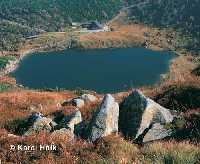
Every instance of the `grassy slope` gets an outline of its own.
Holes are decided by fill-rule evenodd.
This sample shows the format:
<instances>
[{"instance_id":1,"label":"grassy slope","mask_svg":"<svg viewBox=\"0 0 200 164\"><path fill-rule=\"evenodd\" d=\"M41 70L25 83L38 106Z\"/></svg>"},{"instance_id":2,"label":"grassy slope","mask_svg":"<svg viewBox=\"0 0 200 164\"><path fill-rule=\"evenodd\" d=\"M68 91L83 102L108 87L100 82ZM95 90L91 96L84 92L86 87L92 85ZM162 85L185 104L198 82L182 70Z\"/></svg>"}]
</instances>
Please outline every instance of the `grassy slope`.
<instances>
[{"instance_id":1,"label":"grassy slope","mask_svg":"<svg viewBox=\"0 0 200 164\"><path fill-rule=\"evenodd\" d=\"M168 141L156 142L140 147L129 142L118 136L109 136L94 144L86 143L83 141L77 141L74 143L68 142L66 136L48 136L41 134L38 136L32 136L24 139L20 138L9 138L1 129L0 139L2 150L0 154L0 157L3 161L17 163L15 162L23 161L32 163L37 161L39 163L47 163L66 162L64 161L81 163L82 162L94 163L95 160L98 163L126 163L130 162L143 163L141 162L150 163L179 163L183 164L194 163L199 163L200 152L199 145L190 143L185 141L180 142L174 141ZM49 92L26 91L22 90L23 91L16 91L5 93L0 93L0 105L1 116L0 123L2 128L6 123L6 128L12 131L17 125L18 121L26 117L31 113L30 106L32 105L37 107L38 104L42 104L43 109L38 108L39 111L44 112L44 114L50 114L57 110L57 104L65 99L73 97L75 96L71 93ZM162 105L171 108L175 106L180 109L188 109L182 113L186 121L184 129L181 129L181 134L187 134L186 139L194 138L194 133L199 139L199 115L195 115L199 112L200 103L199 105L199 89L188 87L189 88L175 86L171 87L165 86L165 90L161 89L160 93L155 93L155 100L159 102ZM9 149L9 145L19 143L30 145L31 144L50 143L53 142L59 145L59 150L55 152L44 152L36 151L29 153L21 151L14 153L10 153ZM91 113L92 109L89 107L80 112L85 113ZM187 97L192 97L192 101L195 100L195 104ZM10 122L14 122L14 128L12 123L10 126ZM188 76L184 76L186 80ZM159 90L157 87L155 90Z\"/></svg>"},{"instance_id":2,"label":"grassy slope","mask_svg":"<svg viewBox=\"0 0 200 164\"><path fill-rule=\"evenodd\" d=\"M165 163L188 164L194 164L199 162L200 151L198 147L200 145L191 144L188 142L183 142L181 143L173 141L169 142L160 142L148 144L141 148L136 145L124 140L118 136L110 136L105 138L93 145L94 144L87 143L83 141L79 141L71 143L66 136L62 135L55 135L47 136L42 134L35 136L28 137L24 139L7 137L6 132L1 132L1 137L0 139L2 151L1 151L0 155L2 162L6 162L16 163L22 161L27 164L32 163L38 163L42 164L51 163L94 163L98 164L107 163L143 163L148 164L157 163L161 164ZM10 153L9 149L10 145L17 143L27 145L34 145L38 146L41 144L46 144L53 143L60 146L57 151L32 151L27 153L27 151L17 151L14 153Z\"/></svg>"},{"instance_id":3,"label":"grassy slope","mask_svg":"<svg viewBox=\"0 0 200 164\"><path fill-rule=\"evenodd\" d=\"M40 163L63 163L67 161L70 163L94 163L96 160L96 163L148 163L174 163L187 164L189 163L194 164L199 162L200 152L199 145L185 141L177 142L176 140L166 141L160 141L139 146L123 139L123 137L116 135L117 136L112 135L104 138L93 144L92 143L88 143L82 140L78 140L72 143L72 142L68 140L67 136L61 134L57 135L48 135L41 133L38 135L24 138L20 137L9 137L6 131L0 128L0 136L1 148L0 157L3 162L11 162L16 163L23 160L26 163L31 163L35 162ZM69 99L78 96L68 92L46 92L28 91L20 90L22 91L17 91L5 93L0 93L0 103L3 105L0 107L1 115L0 124L2 128L5 127L12 132L16 130L20 132L18 125L23 122L23 119L27 117L31 112L31 106L34 106L36 110L50 116L57 111L69 112L73 108L69 106L61 110L57 107L57 103L61 102L65 99ZM10 153L9 148L10 144L36 145L43 144L50 144L52 142L58 146L58 151L33 151L29 152L23 151L18 151ZM84 121L89 119L96 105L92 104L87 104L87 108L81 109ZM193 121L188 120L187 125L194 125ZM177 99L181 97L182 93L177 92ZM193 134L194 132L191 127L188 127ZM165 91L165 100L168 93ZM186 133L188 138L190 133ZM199 123L197 119L195 123Z\"/></svg>"}]
</instances>

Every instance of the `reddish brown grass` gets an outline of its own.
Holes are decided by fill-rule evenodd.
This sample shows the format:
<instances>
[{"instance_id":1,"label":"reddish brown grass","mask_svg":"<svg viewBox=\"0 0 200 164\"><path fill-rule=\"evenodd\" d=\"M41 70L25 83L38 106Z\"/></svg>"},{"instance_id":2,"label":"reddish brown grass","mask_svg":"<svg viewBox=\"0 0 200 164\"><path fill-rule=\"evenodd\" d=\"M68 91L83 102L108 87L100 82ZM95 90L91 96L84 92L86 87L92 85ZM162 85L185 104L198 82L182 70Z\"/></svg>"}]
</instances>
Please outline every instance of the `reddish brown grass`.
<instances>
[{"instance_id":1,"label":"reddish brown grass","mask_svg":"<svg viewBox=\"0 0 200 164\"><path fill-rule=\"evenodd\" d=\"M13 91L4 93L0 93L0 114L1 112L0 119L0 125L2 125L13 120L27 117L32 112L31 106L35 107L34 111L35 110L44 114L45 115L52 113L59 109L59 105L57 105L67 99L71 99L74 96L72 92L63 92L65 93L59 92L40 92L34 91L20 90L18 91Z\"/></svg>"},{"instance_id":2,"label":"reddish brown grass","mask_svg":"<svg viewBox=\"0 0 200 164\"><path fill-rule=\"evenodd\" d=\"M146 28L139 25L134 25L129 26L122 26L116 29L114 30L116 31L106 32L100 32L96 33L84 34L80 35L80 43L83 48L97 48L116 47L124 47L136 45L140 45L144 43L144 34L147 30Z\"/></svg>"}]
</instances>

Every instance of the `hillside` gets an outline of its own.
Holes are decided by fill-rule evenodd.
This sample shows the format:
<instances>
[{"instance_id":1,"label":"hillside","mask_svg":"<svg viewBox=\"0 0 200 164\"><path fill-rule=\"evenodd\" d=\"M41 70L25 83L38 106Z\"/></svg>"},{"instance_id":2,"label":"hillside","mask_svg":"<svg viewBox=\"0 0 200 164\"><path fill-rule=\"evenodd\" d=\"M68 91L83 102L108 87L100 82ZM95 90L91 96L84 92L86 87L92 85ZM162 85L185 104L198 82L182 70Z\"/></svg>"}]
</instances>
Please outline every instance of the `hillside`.
<instances>
[{"instance_id":1,"label":"hillside","mask_svg":"<svg viewBox=\"0 0 200 164\"><path fill-rule=\"evenodd\" d=\"M9 0L5 1L0 1L0 18L3 19L17 22L21 24L30 26L31 27L40 28L47 31L58 30L62 27L68 22L72 20L75 21L91 20L93 19L104 20L112 18L112 16L116 14L116 11L118 11L120 6L120 0L114 0L116 1L111 0L107 1L107 0L100 1L94 0L72 0L74 1L66 0L37 0L31 1L23 0L17 1L19 0Z\"/></svg>"},{"instance_id":2,"label":"hillside","mask_svg":"<svg viewBox=\"0 0 200 164\"><path fill-rule=\"evenodd\" d=\"M0 163L38 163L42 164L67 163L82 164L93 163L102 164L113 163L126 164L130 163L143 164L195 164L200 163L200 56L194 56L200 54L200 0L122 0L84 0L1 0L0 5L0 137ZM169 74L163 74L161 82L151 86L145 86L138 88L132 88L119 93L107 94L101 94L81 88L70 91L63 88L46 88L33 90L23 86L7 73L16 68L21 58L29 53L41 51L54 51L66 49L66 47L88 49L117 48L142 47L156 51L173 51L178 54L170 63ZM102 22L107 21L111 30L107 32L78 32L68 25L71 21L82 22L96 19ZM77 81L82 80L82 76L74 73L73 69L77 69L77 59L75 64L69 65L49 64L45 61L45 65L52 68L61 67L66 74L66 68L77 77ZM105 81L109 81L103 72L105 61L97 60L101 65L99 77ZM57 150L41 150L40 146L46 146L54 144ZM109 64L110 68L124 66L123 60L119 60L122 65ZM89 71L94 71L94 67L87 58ZM64 73L57 73L56 80L64 77ZM116 80L120 79L120 70L116 72L117 76ZM128 70L135 80L138 78L132 72ZM143 74L148 77L149 70ZM52 73L48 67L47 73ZM38 37L26 38L34 35ZM12 68L5 69L7 65ZM108 73L111 69L105 69ZM31 73L30 78L34 79ZM14 145L16 149L11 149Z\"/></svg>"},{"instance_id":3,"label":"hillside","mask_svg":"<svg viewBox=\"0 0 200 164\"><path fill-rule=\"evenodd\" d=\"M67 24L72 21L79 21L96 20L103 21L111 19L118 11L122 5L120 0L103 0L99 1L95 0L55 0L33 0L35 1L27 0L7 0L0 2L0 25L1 31L0 38L0 50L14 50L21 45L20 44L25 37L30 35L37 34L36 32L47 31L60 31L66 28Z\"/></svg>"},{"instance_id":4,"label":"hillside","mask_svg":"<svg viewBox=\"0 0 200 164\"><path fill-rule=\"evenodd\" d=\"M20 0L21 1L14 0L0 1L0 26L1 30L0 37L0 51L16 50L23 44L25 37L33 35L46 31L59 31L66 30L70 21L79 22L89 20L94 20L96 19L103 22L112 19L123 7L127 12L129 21L135 23L139 23L158 28L174 30L183 38L178 37L175 41L177 44L176 48L186 49L194 54L198 54L200 45L200 15L198 11L200 7L200 2L197 0L181 0L183 1L176 0L172 1L168 0L128 0L124 1L118 0L110 0L108 1L104 0L100 2L96 0L75 0L71 1L57 0L36 0L32 1ZM173 37L171 32L167 38Z\"/></svg>"},{"instance_id":5,"label":"hillside","mask_svg":"<svg viewBox=\"0 0 200 164\"><path fill-rule=\"evenodd\" d=\"M133 0L128 0L128 11L129 19L133 21L134 22L141 22L155 27L164 28L172 28L186 36L186 40L182 41L185 46L185 48L197 54L200 51L199 47L200 43L200 15L199 11L200 7L200 1L198 0L189 0L191 1L185 0L172 0L174 1L168 0L145 0L141 2L140 0L140 2Z\"/></svg>"}]
</instances>

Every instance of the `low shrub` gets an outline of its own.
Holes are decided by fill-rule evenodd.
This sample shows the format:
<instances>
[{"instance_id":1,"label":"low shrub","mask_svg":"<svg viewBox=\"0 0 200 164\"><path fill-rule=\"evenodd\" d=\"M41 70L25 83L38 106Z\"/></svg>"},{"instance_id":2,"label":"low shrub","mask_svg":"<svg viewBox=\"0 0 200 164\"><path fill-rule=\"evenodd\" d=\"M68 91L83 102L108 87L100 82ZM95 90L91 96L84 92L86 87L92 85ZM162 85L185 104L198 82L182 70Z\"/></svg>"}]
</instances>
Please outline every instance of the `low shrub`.
<instances>
[{"instance_id":1,"label":"low shrub","mask_svg":"<svg viewBox=\"0 0 200 164\"><path fill-rule=\"evenodd\" d=\"M154 100L163 106L172 110L175 110L179 112L185 112L190 109L195 109L200 108L200 88L193 87L189 86L170 86L164 91L156 96L155 96Z\"/></svg>"},{"instance_id":2,"label":"low shrub","mask_svg":"<svg viewBox=\"0 0 200 164\"><path fill-rule=\"evenodd\" d=\"M6 67L6 66L9 62L10 61L16 60L15 59L15 57L11 56L7 56L3 57L0 57L0 69L2 69Z\"/></svg>"},{"instance_id":3,"label":"low shrub","mask_svg":"<svg viewBox=\"0 0 200 164\"><path fill-rule=\"evenodd\" d=\"M9 84L0 83L0 92L4 92L9 90L11 87Z\"/></svg>"},{"instance_id":4,"label":"low shrub","mask_svg":"<svg viewBox=\"0 0 200 164\"><path fill-rule=\"evenodd\" d=\"M197 76L200 76L200 65L192 71L193 74Z\"/></svg>"}]
</instances>

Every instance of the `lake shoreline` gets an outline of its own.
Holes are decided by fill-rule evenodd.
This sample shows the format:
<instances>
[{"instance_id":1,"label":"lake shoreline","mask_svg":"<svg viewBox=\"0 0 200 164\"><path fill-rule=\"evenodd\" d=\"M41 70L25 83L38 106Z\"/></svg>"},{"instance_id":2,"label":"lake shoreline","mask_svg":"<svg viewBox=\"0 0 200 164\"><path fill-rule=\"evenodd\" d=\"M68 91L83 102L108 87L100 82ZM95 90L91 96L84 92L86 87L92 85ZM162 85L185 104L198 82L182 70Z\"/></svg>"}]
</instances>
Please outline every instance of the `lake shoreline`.
<instances>
[{"instance_id":1,"label":"lake shoreline","mask_svg":"<svg viewBox=\"0 0 200 164\"><path fill-rule=\"evenodd\" d=\"M38 52L47 52L67 49L72 46L75 49L82 49L84 50L91 49L124 48L141 47L156 51L170 50L163 45L159 43L147 43L145 37L145 33L150 32L155 30L142 25L131 24L133 25L120 25L116 27L111 22L110 26L116 30L109 32L103 32L84 34L80 34L74 33L70 34L66 32L52 32L46 33L39 35L35 38L27 40L22 48L15 52L5 52L5 55L16 55L16 61L12 63L8 63L5 69L0 70L0 76L4 76L9 74L9 73L14 71L18 66L19 62L23 59L23 57L31 53ZM71 45L71 41L77 40L75 45ZM48 41L49 37L56 38L55 40L49 40ZM76 35L73 38L72 35ZM117 38L113 37L117 35ZM98 42L95 42L97 38ZM88 42L88 38L89 40L91 42ZM56 44L54 45L54 41Z\"/></svg>"},{"instance_id":2,"label":"lake shoreline","mask_svg":"<svg viewBox=\"0 0 200 164\"><path fill-rule=\"evenodd\" d=\"M169 64L175 56L169 52L158 52L143 48L139 47L140 48L112 49L90 50L83 51L71 49L67 49L63 51L44 53L34 53L29 55L20 63L20 67L14 72L10 75L13 77L15 77L18 83L33 89L41 89L46 87L51 88L55 88L56 86L60 88L73 89L79 87L91 90L95 90L100 93L101 92L119 92L125 89L129 89L131 87L138 87L146 85L151 86L159 82L160 82L160 75L168 72L169 68ZM105 82L98 82L99 76L103 76L103 77L107 79ZM57 79L59 80L55 80L58 74L63 75ZM57 67L53 68L49 67L49 65L54 65ZM33 77L30 79L28 79L30 73ZM90 79L94 81L94 83L90 83ZM68 68L74 67L73 71ZM87 65L89 61L90 65L88 67ZM102 69L102 63L103 62L104 66ZM98 72L98 74L93 72ZM92 71L88 70L92 69Z\"/></svg>"},{"instance_id":3,"label":"lake shoreline","mask_svg":"<svg viewBox=\"0 0 200 164\"><path fill-rule=\"evenodd\" d=\"M60 46L58 42L58 47L48 47L48 46L44 44L39 44L38 46L37 42L33 41L33 43L36 43L36 45L32 44L30 44L30 39L29 41L25 43L24 47L19 50L20 51L14 52L9 52L5 55L14 55L16 56L16 60L15 62L11 62L6 65L5 69L0 70L0 77L1 77L5 76L14 71L18 68L20 61L24 59L23 58L29 54L38 52L42 52L61 51L69 48L65 45L66 46ZM179 57L181 56L186 59L185 55L175 51L169 49L161 44L155 45L154 44L142 45L138 46L138 44L135 44L134 44L133 42L132 47L140 47L149 49L153 51L166 51L173 52L177 57L172 58L169 64L168 71L160 77L160 80L154 85L152 87L156 86L157 87L164 83L166 83L169 81L173 81L171 77L175 76L174 75L174 70L172 70L177 68L174 68L173 63L178 63L179 61ZM80 44L78 47L72 48L75 49L85 50L90 49L104 49L104 47L94 47L92 48L88 46L88 48L86 47L82 47ZM117 47L109 47L112 48L124 48L126 47L121 47L115 46ZM127 44L127 47L125 48L130 48ZM174 82L176 78L177 77L174 77ZM63 34L61 35L67 35L65 34L61 33ZM135 43L138 41L136 40L135 40ZM58 35L56 34L55 34L53 35ZM61 41L63 39L62 37ZM66 41L68 38L66 39L65 37ZM138 42L139 43L139 39Z\"/></svg>"},{"instance_id":4,"label":"lake shoreline","mask_svg":"<svg viewBox=\"0 0 200 164\"><path fill-rule=\"evenodd\" d=\"M32 48L28 49L22 49L16 53L19 55L15 58L17 59L13 61L10 61L2 71L0 71L0 77L6 76L10 73L16 70L18 67L21 61L22 60L28 55L33 53L42 52L49 52L56 51L55 49L48 49L48 50L45 48L35 49L31 49ZM151 85L152 86L154 86L159 85L167 80L166 76L167 77L171 75L169 75L171 71L170 68L171 70L171 64L175 61L177 57L173 57L175 58L170 59L167 72L163 74L160 75L160 79L156 83ZM144 48L154 51L154 49L146 48L147 47L142 47L140 48ZM62 49L65 50L70 48L65 48L67 49ZM95 48L98 49L102 49L100 48ZM63 50L59 50L57 51L62 51ZM74 49L78 49L80 48L76 48ZM162 50L158 50L156 51L160 51ZM116 48L117 50L118 48L118 47ZM111 48L114 49L115 49L115 48ZM88 49L83 49L86 50ZM176 55L178 56L177 53ZM80 50L82 50L81 48ZM91 50L90 48L89 50Z\"/></svg>"},{"instance_id":5,"label":"lake shoreline","mask_svg":"<svg viewBox=\"0 0 200 164\"><path fill-rule=\"evenodd\" d=\"M5 76L14 71L18 68L20 61L24 59L23 58L29 54L36 52L38 51L36 50L35 50L29 49L31 50L23 51L22 53L18 53L21 54L15 58L17 59L13 61L9 61L9 63L4 67L6 68L3 68L0 72L0 77Z\"/></svg>"},{"instance_id":6,"label":"lake shoreline","mask_svg":"<svg viewBox=\"0 0 200 164\"><path fill-rule=\"evenodd\" d=\"M16 60L12 61L9 62L5 67L6 68L1 69L0 72L0 77L7 75L12 72L16 70L21 60L23 60L23 58L30 54L34 53L41 52L63 51L69 49L71 49L73 48L71 48L67 48L67 47L64 49L57 50L54 48L50 49L46 49L46 47L42 48L36 49L29 48L31 49L23 49L23 48L20 50L16 52L10 52L7 54L5 55L11 55L11 57L14 53L15 55L13 56L16 56ZM91 48L93 49L89 48L88 49L86 48L74 48L73 49L77 50L93 50L98 49L96 50L100 49L98 50L107 49L121 49L126 48L124 47L114 47L110 48ZM154 51L166 51L163 49L155 49L142 46L139 48L143 48L148 49ZM134 45L133 47L125 47L127 48L136 48ZM0 56L4 56L2 53ZM175 53L175 55L176 55L178 56L179 55Z\"/></svg>"}]
</instances>

